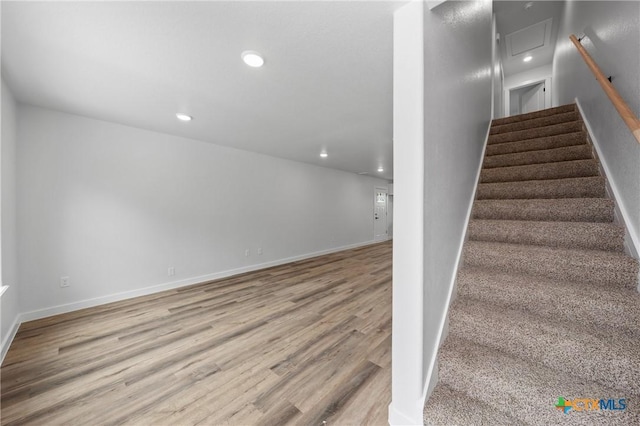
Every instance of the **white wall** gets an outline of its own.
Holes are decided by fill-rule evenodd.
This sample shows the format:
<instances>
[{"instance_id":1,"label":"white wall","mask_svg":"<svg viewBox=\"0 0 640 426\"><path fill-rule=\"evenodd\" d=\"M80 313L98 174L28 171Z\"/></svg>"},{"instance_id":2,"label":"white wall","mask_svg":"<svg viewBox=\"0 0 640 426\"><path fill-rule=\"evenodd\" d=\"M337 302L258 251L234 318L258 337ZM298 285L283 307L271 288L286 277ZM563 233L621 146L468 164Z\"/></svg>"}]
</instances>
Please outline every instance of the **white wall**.
<instances>
[{"instance_id":1,"label":"white wall","mask_svg":"<svg viewBox=\"0 0 640 426\"><path fill-rule=\"evenodd\" d=\"M390 424L422 424L422 410L434 363L460 255L492 112L492 16L491 1L465 2L451 1L438 4L431 9L423 8L423 2L413 2L396 11L394 18L394 206L395 210L394 249L392 375L392 401L389 414Z\"/></svg>"},{"instance_id":2,"label":"white wall","mask_svg":"<svg viewBox=\"0 0 640 426\"><path fill-rule=\"evenodd\" d=\"M9 287L0 299L0 342L2 343L0 355L0 361L4 356L9 342L16 331L18 315L20 311L18 286L16 240L16 103L10 91L2 80L1 95L2 120L1 147L0 155L1 159L0 169L1 173L1 231L0 229L2 258L1 265L2 277L1 284Z\"/></svg>"},{"instance_id":3,"label":"white wall","mask_svg":"<svg viewBox=\"0 0 640 426\"><path fill-rule=\"evenodd\" d=\"M424 110L425 147L424 152L424 304L423 381L429 382L448 306L472 203L491 118L492 90L492 3L487 1L467 2L449 1L425 13L424 34L425 61Z\"/></svg>"},{"instance_id":4,"label":"white wall","mask_svg":"<svg viewBox=\"0 0 640 426\"><path fill-rule=\"evenodd\" d=\"M640 52L638 45L640 38L640 2L594 1L569 1L565 7L564 19L561 25L553 65L553 78L555 86L553 104L558 105L574 102L577 97L584 114L594 133L601 160L608 170L608 179L616 190L621 210L625 213L627 224L638 249L640 241L640 147L573 45L568 38L572 33L579 37L583 32L587 37L581 42L606 75L613 75L613 84L636 114L640 115Z\"/></svg>"},{"instance_id":5,"label":"white wall","mask_svg":"<svg viewBox=\"0 0 640 426\"><path fill-rule=\"evenodd\" d=\"M18 148L18 227L20 302L27 319L216 277L311 254L373 241L373 187L386 185L386 181L227 148L207 143L148 131L29 106L19 106ZM71 285L60 289L59 278L68 275ZM167 277L168 267L175 267L175 276ZM257 256L259 247L265 252Z\"/></svg>"}]
</instances>

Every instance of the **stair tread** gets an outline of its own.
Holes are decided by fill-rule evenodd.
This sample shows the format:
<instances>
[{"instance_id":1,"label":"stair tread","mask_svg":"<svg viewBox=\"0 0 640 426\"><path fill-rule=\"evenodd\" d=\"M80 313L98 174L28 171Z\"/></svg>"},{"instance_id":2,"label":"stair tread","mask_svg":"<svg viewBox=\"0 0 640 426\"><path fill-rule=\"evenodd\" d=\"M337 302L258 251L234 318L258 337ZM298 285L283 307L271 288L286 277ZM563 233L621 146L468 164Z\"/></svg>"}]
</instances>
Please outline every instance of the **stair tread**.
<instances>
[{"instance_id":1,"label":"stair tread","mask_svg":"<svg viewBox=\"0 0 640 426\"><path fill-rule=\"evenodd\" d=\"M497 134L521 130L537 128L561 123L578 120L578 115L576 111L569 111L541 117L538 117L527 120L518 121L510 123L500 124L492 123L490 134Z\"/></svg>"},{"instance_id":2,"label":"stair tread","mask_svg":"<svg viewBox=\"0 0 640 426\"><path fill-rule=\"evenodd\" d=\"M538 425L563 424L569 421L573 424L591 425L595 423L600 425L619 424L640 424L640 416L638 404L629 404L626 410L620 412L601 410L585 413L572 413L571 417L554 407L560 396L570 399L575 398L628 398L632 395L620 396L619 392L606 386L574 376L571 371L580 366L568 366L561 370L552 369L455 336L449 336L442 347L439 365L439 377L441 382L453 389L466 394L521 421Z\"/></svg>"},{"instance_id":3,"label":"stair tread","mask_svg":"<svg viewBox=\"0 0 640 426\"><path fill-rule=\"evenodd\" d=\"M495 306L521 310L559 322L576 323L590 322L603 330L614 329L618 332L640 341L640 294L634 289L610 287L605 291L601 285L580 281L564 281L560 284L552 278L520 274L511 274L501 271L477 267L464 267L459 272L456 285L458 297L466 297L484 301Z\"/></svg>"},{"instance_id":4,"label":"stair tread","mask_svg":"<svg viewBox=\"0 0 640 426\"><path fill-rule=\"evenodd\" d=\"M549 277L558 274L558 280L571 280L632 287L637 286L638 268L638 261L623 253L609 251L561 248L493 242L477 241L469 240L464 249L464 265L490 267L512 273L527 273L538 274Z\"/></svg>"},{"instance_id":5,"label":"stair tread","mask_svg":"<svg viewBox=\"0 0 640 426\"><path fill-rule=\"evenodd\" d=\"M563 221L571 221L612 222L614 217L614 201L606 198L563 198L558 199L496 199L476 200L473 209L473 219L497 219Z\"/></svg>"},{"instance_id":6,"label":"stair tread","mask_svg":"<svg viewBox=\"0 0 640 426\"><path fill-rule=\"evenodd\" d=\"M584 145L587 143L586 134L582 131L561 134L517 141L511 141L500 143L487 144L486 149L486 155L489 156L512 153L524 152L549 149L569 146Z\"/></svg>"},{"instance_id":7,"label":"stair tread","mask_svg":"<svg viewBox=\"0 0 640 426\"><path fill-rule=\"evenodd\" d=\"M565 178L580 177L598 176L600 172L596 159L581 159L575 160L523 165L506 166L491 168L482 168L480 179L481 183L522 181L531 180L561 179Z\"/></svg>"},{"instance_id":8,"label":"stair tread","mask_svg":"<svg viewBox=\"0 0 640 426\"><path fill-rule=\"evenodd\" d=\"M489 135L488 144L492 144L509 142L520 141L539 138L549 136L578 132L582 130L582 124L579 120L551 125L547 126L496 134Z\"/></svg>"},{"instance_id":9,"label":"stair tread","mask_svg":"<svg viewBox=\"0 0 640 426\"><path fill-rule=\"evenodd\" d=\"M531 245L476 241L469 241L469 245L488 250L494 250L501 251L505 250L511 253L531 252L534 253L546 253L556 255L570 255L574 254L581 257L590 257L588 256L598 257L604 259L634 259L623 253L597 250L573 249L546 247Z\"/></svg>"},{"instance_id":10,"label":"stair tread","mask_svg":"<svg viewBox=\"0 0 640 426\"><path fill-rule=\"evenodd\" d=\"M519 424L518 420L501 411L494 408L477 399L470 397L463 392L459 392L444 384L438 384L429 398L428 402L425 406L423 413L423 419L424 425L431 426L472 425L482 425L509 426Z\"/></svg>"},{"instance_id":11,"label":"stair tread","mask_svg":"<svg viewBox=\"0 0 640 426\"><path fill-rule=\"evenodd\" d=\"M537 315L507 308L498 309L481 301L465 298L458 298L450 308L450 335L466 338L474 342L523 359L530 359L535 362L560 371L567 365L580 365L580 369L575 369L574 374L587 380L594 380L603 385L622 392L626 391L636 395L640 395L640 342L621 333L617 333L615 329L604 331L589 322L567 324L553 320L548 320ZM601 351L602 347L606 347L607 351Z\"/></svg>"},{"instance_id":12,"label":"stair tread","mask_svg":"<svg viewBox=\"0 0 640 426\"><path fill-rule=\"evenodd\" d=\"M537 180L530 180L510 182L499 182L479 183L477 191L477 199L533 199L556 198L592 198L605 197L605 179L601 176L594 176L590 177L564 178L559 179Z\"/></svg>"},{"instance_id":13,"label":"stair tread","mask_svg":"<svg viewBox=\"0 0 640 426\"><path fill-rule=\"evenodd\" d=\"M576 105L573 103L554 107L532 112L494 119L492 122L492 125L501 125L520 121L524 121L541 117L564 113L572 111L576 111Z\"/></svg>"},{"instance_id":14,"label":"stair tread","mask_svg":"<svg viewBox=\"0 0 640 426\"><path fill-rule=\"evenodd\" d=\"M553 247L578 248L615 251L622 252L624 248L624 238L625 228L615 223L589 222L532 221L518 220L490 219L472 219L469 223L468 234L470 240L481 241L503 242L517 244L529 244Z\"/></svg>"},{"instance_id":15,"label":"stair tread","mask_svg":"<svg viewBox=\"0 0 640 426\"><path fill-rule=\"evenodd\" d=\"M586 144L566 146L555 148L502 154L490 155L486 156L483 163L483 169L508 166L516 166L532 164L559 162L574 160L592 159L593 157L590 146Z\"/></svg>"}]
</instances>

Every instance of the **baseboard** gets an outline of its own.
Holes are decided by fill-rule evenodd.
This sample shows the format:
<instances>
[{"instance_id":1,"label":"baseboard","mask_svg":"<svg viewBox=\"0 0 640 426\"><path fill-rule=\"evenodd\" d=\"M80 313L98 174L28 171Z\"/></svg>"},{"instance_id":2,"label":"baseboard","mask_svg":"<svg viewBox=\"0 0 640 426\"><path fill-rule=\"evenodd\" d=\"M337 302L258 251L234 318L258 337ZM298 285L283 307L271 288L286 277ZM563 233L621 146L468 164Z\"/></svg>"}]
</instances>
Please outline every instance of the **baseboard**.
<instances>
[{"instance_id":1,"label":"baseboard","mask_svg":"<svg viewBox=\"0 0 640 426\"><path fill-rule=\"evenodd\" d=\"M10 346L14 339L16 335L20 325L22 323L21 319L21 315L18 315L14 320L9 331L3 340L1 344L0 351L0 366L1 366L8 351Z\"/></svg>"},{"instance_id":2,"label":"baseboard","mask_svg":"<svg viewBox=\"0 0 640 426\"><path fill-rule=\"evenodd\" d=\"M589 138L595 150L606 178L608 191L615 202L615 213L618 220L626 228L625 243L625 247L629 255L637 259L640 259L640 236L628 226L631 217L625 206L618 201L622 198L615 182L610 179L611 173L605 158L603 158L599 143L585 115L582 107L578 98L575 98L575 102L578 108L581 118L587 130Z\"/></svg>"},{"instance_id":3,"label":"baseboard","mask_svg":"<svg viewBox=\"0 0 640 426\"><path fill-rule=\"evenodd\" d=\"M424 407L426 401L429 397L437 384L438 378L438 367L436 363L432 371L429 379L425 385L421 398L416 403L416 409L414 413L417 418L409 418L406 414L396 410L393 402L389 405L388 412L388 421L391 426L399 425L424 425L423 417Z\"/></svg>"},{"instance_id":4,"label":"baseboard","mask_svg":"<svg viewBox=\"0 0 640 426\"><path fill-rule=\"evenodd\" d=\"M31 321L78 310L156 293L214 280L226 278L241 274L282 265L289 263L307 259L384 242L390 239L372 240L295 256L220 272L190 278L186 279L113 294L32 311L20 314L16 320L16 326L14 331L2 346L3 356L8 349L20 324L24 322Z\"/></svg>"},{"instance_id":5,"label":"baseboard","mask_svg":"<svg viewBox=\"0 0 640 426\"><path fill-rule=\"evenodd\" d=\"M388 408L388 419L389 425L394 426L417 425L423 425L422 414L419 420L410 418L403 413L395 409L393 402L392 401ZM419 401L416 403L419 404Z\"/></svg>"}]
</instances>

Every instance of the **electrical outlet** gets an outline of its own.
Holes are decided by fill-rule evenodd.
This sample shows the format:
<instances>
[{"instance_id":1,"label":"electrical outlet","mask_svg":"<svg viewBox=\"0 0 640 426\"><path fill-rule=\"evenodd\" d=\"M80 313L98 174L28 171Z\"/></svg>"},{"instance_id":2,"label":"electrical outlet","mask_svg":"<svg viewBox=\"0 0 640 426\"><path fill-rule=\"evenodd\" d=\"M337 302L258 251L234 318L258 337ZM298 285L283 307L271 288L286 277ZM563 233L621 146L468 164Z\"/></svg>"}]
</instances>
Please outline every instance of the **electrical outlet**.
<instances>
[{"instance_id":1,"label":"electrical outlet","mask_svg":"<svg viewBox=\"0 0 640 426\"><path fill-rule=\"evenodd\" d=\"M257 253L258 255L262 255L263 253L263 251L262 247L258 247L260 248L257 248Z\"/></svg>"},{"instance_id":2,"label":"electrical outlet","mask_svg":"<svg viewBox=\"0 0 640 426\"><path fill-rule=\"evenodd\" d=\"M70 286L70 281L68 276L66 276L60 278L60 286L61 288L65 288Z\"/></svg>"},{"instance_id":3,"label":"electrical outlet","mask_svg":"<svg viewBox=\"0 0 640 426\"><path fill-rule=\"evenodd\" d=\"M247 249L245 251L245 257L248 257L250 255L250 251L251 250Z\"/></svg>"},{"instance_id":4,"label":"electrical outlet","mask_svg":"<svg viewBox=\"0 0 640 426\"><path fill-rule=\"evenodd\" d=\"M169 267L168 270L168 276L174 276L175 274L175 267Z\"/></svg>"}]
</instances>

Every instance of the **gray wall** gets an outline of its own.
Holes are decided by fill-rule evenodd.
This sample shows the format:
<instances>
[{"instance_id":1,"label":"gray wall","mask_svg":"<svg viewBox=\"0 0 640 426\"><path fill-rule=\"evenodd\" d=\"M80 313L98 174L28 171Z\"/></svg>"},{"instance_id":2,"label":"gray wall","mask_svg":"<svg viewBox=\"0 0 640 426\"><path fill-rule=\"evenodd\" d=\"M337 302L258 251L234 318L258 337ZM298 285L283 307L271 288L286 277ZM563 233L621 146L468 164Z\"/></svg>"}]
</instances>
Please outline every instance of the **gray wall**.
<instances>
[{"instance_id":1,"label":"gray wall","mask_svg":"<svg viewBox=\"0 0 640 426\"><path fill-rule=\"evenodd\" d=\"M607 164L610 171L609 179L617 188L621 197L618 201L629 215L631 230L636 236L640 234L640 147L568 38L572 32L578 37L582 32L587 36L582 43L606 75L613 75L613 84L636 114L640 114L640 2L586 1L569 1L566 5L553 64L554 94L553 105L560 105L574 102L574 97L578 99L600 145L603 162Z\"/></svg>"},{"instance_id":2,"label":"gray wall","mask_svg":"<svg viewBox=\"0 0 640 426\"><path fill-rule=\"evenodd\" d=\"M491 118L492 88L492 6L490 2L467 2L451 1L425 11L424 30L424 58L425 62L424 101L424 302L423 380L427 380L429 367L432 363L456 270L458 258L466 228L467 217L474 193L478 170L481 164L484 144Z\"/></svg>"},{"instance_id":3,"label":"gray wall","mask_svg":"<svg viewBox=\"0 0 640 426\"><path fill-rule=\"evenodd\" d=\"M1 217L2 285L9 285L9 289L3 294L0 300L0 342L2 342L2 355L4 355L5 345L13 330L11 328L16 321L19 313L19 301L17 267L16 234L16 103L7 86L2 80L1 98L2 118L1 149Z\"/></svg>"}]
</instances>

